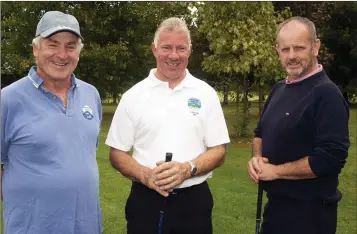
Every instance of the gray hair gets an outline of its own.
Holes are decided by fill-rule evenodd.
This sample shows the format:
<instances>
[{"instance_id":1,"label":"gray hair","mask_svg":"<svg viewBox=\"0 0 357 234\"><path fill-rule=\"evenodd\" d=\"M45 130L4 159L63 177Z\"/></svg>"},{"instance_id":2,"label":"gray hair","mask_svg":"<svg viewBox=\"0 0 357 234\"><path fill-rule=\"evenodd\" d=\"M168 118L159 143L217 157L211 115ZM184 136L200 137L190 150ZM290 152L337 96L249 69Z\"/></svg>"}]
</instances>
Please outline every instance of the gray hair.
<instances>
[{"instance_id":1,"label":"gray hair","mask_svg":"<svg viewBox=\"0 0 357 234\"><path fill-rule=\"evenodd\" d=\"M279 25L276 32L276 42L278 45L278 36L282 28L289 23L293 21L296 21L306 26L309 32L311 43L314 44L317 39L316 30L314 23L308 19L303 17L297 16L293 17L292 17L286 20Z\"/></svg>"},{"instance_id":2,"label":"gray hair","mask_svg":"<svg viewBox=\"0 0 357 234\"><path fill-rule=\"evenodd\" d=\"M182 32L186 34L188 38L188 42L190 46L191 45L191 41L190 32L184 20L181 19L176 17L172 17L163 21L157 29L155 33L154 42L155 47L157 47L157 42L158 44L159 37L162 31L168 30L169 31Z\"/></svg>"},{"instance_id":3,"label":"gray hair","mask_svg":"<svg viewBox=\"0 0 357 234\"><path fill-rule=\"evenodd\" d=\"M40 47L40 40L44 38L40 36L38 36L36 37L32 40L32 44L37 45L35 46ZM84 45L82 42L81 38L78 38L78 41L80 45L79 50L80 53Z\"/></svg>"}]
</instances>

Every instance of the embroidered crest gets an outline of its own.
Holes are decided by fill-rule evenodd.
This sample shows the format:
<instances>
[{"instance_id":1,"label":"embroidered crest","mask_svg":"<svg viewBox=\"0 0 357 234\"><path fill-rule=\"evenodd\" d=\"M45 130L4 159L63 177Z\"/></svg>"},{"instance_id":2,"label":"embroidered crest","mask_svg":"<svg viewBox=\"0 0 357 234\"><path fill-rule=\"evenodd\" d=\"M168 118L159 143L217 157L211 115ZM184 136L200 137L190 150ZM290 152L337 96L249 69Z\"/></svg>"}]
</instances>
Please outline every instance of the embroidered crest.
<instances>
[{"instance_id":1,"label":"embroidered crest","mask_svg":"<svg viewBox=\"0 0 357 234\"><path fill-rule=\"evenodd\" d=\"M93 117L93 112L90 106L86 105L82 108L83 115L86 119L91 120Z\"/></svg>"},{"instance_id":2,"label":"embroidered crest","mask_svg":"<svg viewBox=\"0 0 357 234\"><path fill-rule=\"evenodd\" d=\"M189 98L188 101L188 106L190 110L190 111L194 116L198 114L200 109L201 109L201 101L199 99L195 98Z\"/></svg>"}]
</instances>

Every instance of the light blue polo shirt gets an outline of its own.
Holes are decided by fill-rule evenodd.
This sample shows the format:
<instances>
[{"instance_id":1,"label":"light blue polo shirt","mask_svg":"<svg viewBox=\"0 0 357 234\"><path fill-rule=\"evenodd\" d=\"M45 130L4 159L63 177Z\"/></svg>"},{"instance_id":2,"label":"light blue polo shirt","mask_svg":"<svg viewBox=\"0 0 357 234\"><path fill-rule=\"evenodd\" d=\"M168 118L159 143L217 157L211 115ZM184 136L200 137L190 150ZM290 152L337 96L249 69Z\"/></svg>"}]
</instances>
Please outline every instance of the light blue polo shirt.
<instances>
[{"instance_id":1,"label":"light blue polo shirt","mask_svg":"<svg viewBox=\"0 0 357 234\"><path fill-rule=\"evenodd\" d=\"M67 108L64 108L61 99L43 88L43 80L36 74L36 67L32 67L28 75L1 90L1 161L6 165L2 179L4 207L4 216L5 234L99 234L102 230L102 223L99 199L99 176L96 158L96 150L102 116L102 110L100 96L95 87L80 80L72 74L72 86L68 92Z\"/></svg>"}]
</instances>

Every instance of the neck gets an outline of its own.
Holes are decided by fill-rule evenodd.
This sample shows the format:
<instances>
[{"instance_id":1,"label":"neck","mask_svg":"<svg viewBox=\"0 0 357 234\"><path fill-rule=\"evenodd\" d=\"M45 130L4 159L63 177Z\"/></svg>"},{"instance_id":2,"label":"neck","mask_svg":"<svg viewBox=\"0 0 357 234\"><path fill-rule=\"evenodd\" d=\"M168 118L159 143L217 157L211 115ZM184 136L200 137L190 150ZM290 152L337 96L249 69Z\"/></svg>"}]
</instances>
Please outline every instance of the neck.
<instances>
[{"instance_id":1,"label":"neck","mask_svg":"<svg viewBox=\"0 0 357 234\"><path fill-rule=\"evenodd\" d=\"M71 86L71 80L70 78L63 80L56 80L45 78L43 78L44 88L56 94L67 93Z\"/></svg>"},{"instance_id":2,"label":"neck","mask_svg":"<svg viewBox=\"0 0 357 234\"><path fill-rule=\"evenodd\" d=\"M169 86L169 88L173 89L177 86L182 82L186 75L186 72L183 73L183 74L176 78L169 78L162 74L156 70L154 74L158 79L164 82L168 82Z\"/></svg>"}]
</instances>

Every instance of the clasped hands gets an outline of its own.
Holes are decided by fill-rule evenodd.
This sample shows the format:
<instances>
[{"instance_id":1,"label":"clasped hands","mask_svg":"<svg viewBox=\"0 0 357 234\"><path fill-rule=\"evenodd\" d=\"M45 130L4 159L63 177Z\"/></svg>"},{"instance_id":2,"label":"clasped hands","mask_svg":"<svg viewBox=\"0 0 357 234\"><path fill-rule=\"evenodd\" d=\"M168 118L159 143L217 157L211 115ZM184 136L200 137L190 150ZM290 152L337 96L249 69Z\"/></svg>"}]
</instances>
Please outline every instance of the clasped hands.
<instances>
[{"instance_id":1,"label":"clasped hands","mask_svg":"<svg viewBox=\"0 0 357 234\"><path fill-rule=\"evenodd\" d=\"M268 158L262 157L252 157L252 158L248 163L248 174L250 178L253 182L257 183L261 180L262 181L270 181L278 179L279 177L277 172L278 166L270 163L269 162Z\"/></svg>"},{"instance_id":2,"label":"clasped hands","mask_svg":"<svg viewBox=\"0 0 357 234\"><path fill-rule=\"evenodd\" d=\"M144 177L144 181L142 181L143 184L159 193L163 196L167 197L170 194L168 193L173 191L173 188L181 183L189 177L189 169L190 167L188 162L182 163L174 161L168 162L160 161L155 164L157 165L154 169L149 168L145 168Z\"/></svg>"}]
</instances>

